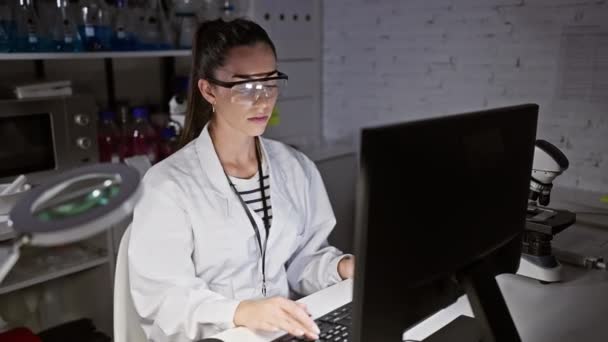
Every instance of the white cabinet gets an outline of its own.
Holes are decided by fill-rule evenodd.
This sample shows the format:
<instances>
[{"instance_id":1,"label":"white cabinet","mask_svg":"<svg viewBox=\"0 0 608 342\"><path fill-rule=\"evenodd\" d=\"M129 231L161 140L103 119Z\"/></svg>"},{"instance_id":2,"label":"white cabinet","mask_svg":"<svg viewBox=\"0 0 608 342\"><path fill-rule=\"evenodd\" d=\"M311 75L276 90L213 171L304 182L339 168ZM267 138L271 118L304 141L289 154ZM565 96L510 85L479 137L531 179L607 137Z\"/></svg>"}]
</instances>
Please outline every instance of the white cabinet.
<instances>
[{"instance_id":1,"label":"white cabinet","mask_svg":"<svg viewBox=\"0 0 608 342\"><path fill-rule=\"evenodd\" d=\"M317 59L321 56L320 41L322 28L320 2L319 0L262 0L264 1L253 1L253 15L257 22L259 22L269 34L277 49L279 59Z\"/></svg>"},{"instance_id":2,"label":"white cabinet","mask_svg":"<svg viewBox=\"0 0 608 342\"><path fill-rule=\"evenodd\" d=\"M276 47L278 56L278 69L289 75L289 81L286 89L281 95L277 105L280 117L279 125L269 127L265 135L282 141L310 143L320 141L322 137L321 117L322 77L321 65L322 61L322 51L321 36L322 32L321 7L321 0L266 0L262 1L252 1L252 17L268 32Z\"/></svg>"}]
</instances>

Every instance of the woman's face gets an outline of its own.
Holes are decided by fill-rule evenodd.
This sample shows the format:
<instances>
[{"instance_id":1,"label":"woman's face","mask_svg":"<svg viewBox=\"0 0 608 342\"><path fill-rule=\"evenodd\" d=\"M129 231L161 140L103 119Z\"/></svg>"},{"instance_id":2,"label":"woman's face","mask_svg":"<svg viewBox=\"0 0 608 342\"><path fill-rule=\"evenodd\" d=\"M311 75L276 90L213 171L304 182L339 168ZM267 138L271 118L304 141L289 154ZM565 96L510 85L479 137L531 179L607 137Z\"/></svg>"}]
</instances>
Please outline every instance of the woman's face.
<instances>
[{"instance_id":1,"label":"woman's face","mask_svg":"<svg viewBox=\"0 0 608 342\"><path fill-rule=\"evenodd\" d=\"M251 83L243 84L230 88L220 86L206 80L199 80L199 88L207 100L215 106L214 120L216 125L227 126L247 136L259 136L264 132L271 115L277 99L277 81L255 81L277 75L276 59L272 50L267 44L259 43L251 46L242 46L231 49L226 59L225 65L215 71L215 80L223 82L235 82L247 80L251 80Z\"/></svg>"}]
</instances>

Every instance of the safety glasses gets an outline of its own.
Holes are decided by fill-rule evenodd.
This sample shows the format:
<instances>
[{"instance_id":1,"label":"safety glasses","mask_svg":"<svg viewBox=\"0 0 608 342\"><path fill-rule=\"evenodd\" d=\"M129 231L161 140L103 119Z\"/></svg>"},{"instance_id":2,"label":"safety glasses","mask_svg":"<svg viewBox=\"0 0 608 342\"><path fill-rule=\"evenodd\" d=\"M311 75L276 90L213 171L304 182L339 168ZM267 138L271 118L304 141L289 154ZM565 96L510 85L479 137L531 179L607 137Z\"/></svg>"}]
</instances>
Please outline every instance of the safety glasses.
<instances>
[{"instance_id":1,"label":"safety glasses","mask_svg":"<svg viewBox=\"0 0 608 342\"><path fill-rule=\"evenodd\" d=\"M211 83L231 90L231 102L236 104L247 105L252 105L262 97L264 99L273 99L277 98L279 94L287 85L288 75L276 70L268 74L277 74L269 77L242 80L242 81L229 82L218 80L210 77L204 78Z\"/></svg>"}]
</instances>

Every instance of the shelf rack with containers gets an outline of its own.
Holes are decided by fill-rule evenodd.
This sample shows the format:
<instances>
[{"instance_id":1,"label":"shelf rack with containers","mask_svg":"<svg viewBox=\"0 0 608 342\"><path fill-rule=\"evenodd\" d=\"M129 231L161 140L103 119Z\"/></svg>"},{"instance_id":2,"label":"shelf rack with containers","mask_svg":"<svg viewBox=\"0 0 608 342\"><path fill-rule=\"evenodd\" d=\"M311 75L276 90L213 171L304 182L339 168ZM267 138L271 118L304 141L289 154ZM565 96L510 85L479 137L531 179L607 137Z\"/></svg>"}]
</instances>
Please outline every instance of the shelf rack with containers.
<instances>
[{"instance_id":1,"label":"shelf rack with containers","mask_svg":"<svg viewBox=\"0 0 608 342\"><path fill-rule=\"evenodd\" d=\"M322 139L321 105L322 89L321 67L322 63L322 34L321 0L242 0L249 1L247 16L252 18L266 29L274 42L278 52L278 68L290 76L288 87L276 104L280 112L280 122L267 130L266 136L298 146L315 145ZM128 220L110 230L85 242L58 249L42 250L33 250L24 255L6 281L0 285L0 315L6 319L16 316L6 312L21 305L32 307L32 302L42 301L44 291L70 288L72 316L91 317L100 331L112 336L112 302L114 265L120 239L129 222ZM78 60L103 61L107 107L115 109L117 104L114 59L160 59L160 68L153 71L160 73L161 103L167 105L172 95L172 82L178 70L182 74L188 73L191 54L190 50L156 50L152 51L119 51L55 53L0 53L0 66L7 61L32 61L36 78L42 80L46 78L46 62L62 60ZM49 326L49 322L44 322L45 317L40 317L35 328L41 329ZM17 323L26 323L16 319Z\"/></svg>"}]
</instances>

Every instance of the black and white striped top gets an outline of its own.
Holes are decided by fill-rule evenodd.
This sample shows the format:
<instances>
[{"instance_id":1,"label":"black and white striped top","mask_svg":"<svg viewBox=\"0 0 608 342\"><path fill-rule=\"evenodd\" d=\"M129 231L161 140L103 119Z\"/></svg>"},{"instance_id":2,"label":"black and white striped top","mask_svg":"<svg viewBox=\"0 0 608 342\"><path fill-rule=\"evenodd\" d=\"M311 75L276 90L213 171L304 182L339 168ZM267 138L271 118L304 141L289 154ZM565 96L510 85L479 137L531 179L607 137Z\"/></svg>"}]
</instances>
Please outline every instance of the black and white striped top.
<instances>
[{"instance_id":1,"label":"black and white striped top","mask_svg":"<svg viewBox=\"0 0 608 342\"><path fill-rule=\"evenodd\" d=\"M263 202L261 196L259 177L259 173L256 173L253 177L246 179L238 178L230 176L229 177L231 181L235 186L238 192L248 206L264 220ZM267 165L263 162L263 166L264 180L263 178L264 191L266 198L266 202L268 210L268 226L270 226L272 222L272 208L270 200L270 182Z\"/></svg>"}]
</instances>

